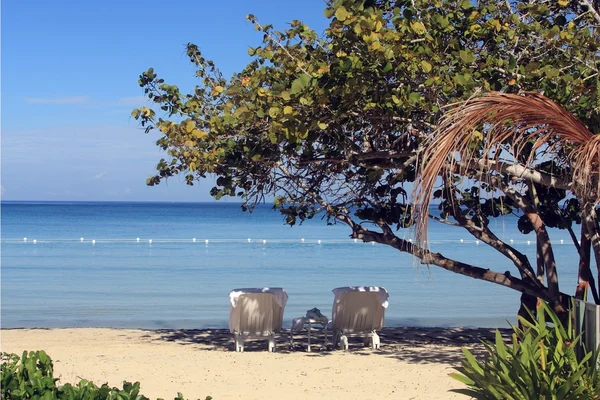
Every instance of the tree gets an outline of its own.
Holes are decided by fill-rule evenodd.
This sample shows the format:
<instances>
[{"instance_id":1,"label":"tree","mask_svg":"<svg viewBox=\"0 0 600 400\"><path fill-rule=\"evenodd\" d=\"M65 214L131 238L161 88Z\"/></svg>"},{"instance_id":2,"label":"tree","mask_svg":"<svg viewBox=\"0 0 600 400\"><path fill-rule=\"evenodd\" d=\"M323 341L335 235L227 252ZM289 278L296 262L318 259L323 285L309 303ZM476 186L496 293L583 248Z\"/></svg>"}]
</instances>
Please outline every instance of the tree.
<instances>
[{"instance_id":1,"label":"tree","mask_svg":"<svg viewBox=\"0 0 600 400\"><path fill-rule=\"evenodd\" d=\"M573 115L546 97L535 93L521 95L493 92L473 99L447 113L441 121L432 140L425 149L422 158L428 160L417 176L417 189L416 201L419 205L416 220L418 239L426 238L428 218L423 214L429 207L431 196L441 198L440 210L452 217L476 237L514 261L522 276L547 285L548 298L560 303L561 299L556 262L551 242L546 227L556 227L568 230L580 255L578 284L575 297L584 298L590 283L594 281L590 266L590 248L593 244L596 260L600 260L599 232L596 205L600 198L600 136L592 133ZM456 187L457 177L468 176L500 202L500 206L519 209L522 213L518 222L520 230L525 233L534 231L536 235L537 267L536 275L526 259L522 261L511 246L503 245L488 227L487 214L478 210L487 206L480 199L478 191L467 190L467 196ZM577 240L572 226L574 222L581 223L581 243ZM598 293L593 283L591 287L594 300L598 303ZM442 188L435 191L437 177L442 177ZM465 210L473 210L474 218L467 218ZM507 163L506 159L519 161L515 163Z\"/></svg>"},{"instance_id":2,"label":"tree","mask_svg":"<svg viewBox=\"0 0 600 400\"><path fill-rule=\"evenodd\" d=\"M140 76L139 84L163 114L145 106L132 112L147 132L157 128L162 134L156 143L169 154L157 164L157 174L147 180L148 186L182 173L189 185L211 173L218 177L211 194L217 199L226 196L239 196L248 210L267 196L275 196L274 206L291 226L324 211L329 221L348 224L353 238L385 244L418 257L422 262L464 275L498 284L523 292L522 302L534 310L533 303L538 296L558 306L563 298L549 260L539 261L537 276L526 256L491 234L488 218L516 212L523 207L501 193L505 187L488 180L478 180L471 169L459 168L452 171L452 185L446 178L440 190L419 192L443 199L444 205L438 216L415 206L415 197L407 191L417 178L424 155L435 140L436 126L448 105L467 100L479 90L508 92L539 91L566 108L595 135L598 128L598 57L600 15L588 0L548 2L511 1L389 0L328 0L324 14L332 21L321 36L299 21L292 21L290 28L280 32L248 15L256 30L263 33L263 44L248 50L253 59L244 69L227 80L193 43L186 46L200 82L190 94L183 94L177 86L165 83L151 68ZM542 225L573 230L573 224L579 222L582 208L571 188L546 183L572 176L572 169L561 161L567 148L556 149L560 157L547 163L530 163L527 148L508 161L492 158L500 179L529 188L519 193L531 203L530 214L538 214ZM430 251L422 242L410 242L394 234L397 229L414 224L417 210L426 217L463 228L507 257L520 271L519 277L470 265ZM485 163L484 127L466 134L467 147ZM448 175L444 167L430 177L429 187ZM538 236L541 256L549 255L549 242ZM524 232L531 227L522 220ZM552 147L553 136L546 141Z\"/></svg>"}]
</instances>

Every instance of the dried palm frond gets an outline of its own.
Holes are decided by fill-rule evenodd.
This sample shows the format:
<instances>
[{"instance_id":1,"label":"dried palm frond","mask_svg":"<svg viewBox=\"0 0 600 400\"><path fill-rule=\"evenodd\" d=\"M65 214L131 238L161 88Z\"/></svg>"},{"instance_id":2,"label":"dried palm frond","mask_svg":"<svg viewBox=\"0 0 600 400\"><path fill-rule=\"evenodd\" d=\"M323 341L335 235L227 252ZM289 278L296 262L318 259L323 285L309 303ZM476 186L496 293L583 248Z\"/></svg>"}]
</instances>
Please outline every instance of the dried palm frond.
<instances>
[{"instance_id":1,"label":"dried palm frond","mask_svg":"<svg viewBox=\"0 0 600 400\"><path fill-rule=\"evenodd\" d=\"M596 201L600 192L598 180L598 171L600 156L600 139L594 135L576 118L566 110L543 95L532 93L520 95L497 92L491 92L461 104L447 113L433 133L431 142L426 146L422 156L423 164L419 169L416 181L416 224L417 240L421 241L426 239L430 200L438 177L457 171L463 175L476 164L481 169L493 169L494 161L498 161L500 155L508 153L515 160L519 160L532 168L536 152L541 148L548 154L566 154L566 160L574 170L572 187L578 196Z\"/></svg>"}]
</instances>

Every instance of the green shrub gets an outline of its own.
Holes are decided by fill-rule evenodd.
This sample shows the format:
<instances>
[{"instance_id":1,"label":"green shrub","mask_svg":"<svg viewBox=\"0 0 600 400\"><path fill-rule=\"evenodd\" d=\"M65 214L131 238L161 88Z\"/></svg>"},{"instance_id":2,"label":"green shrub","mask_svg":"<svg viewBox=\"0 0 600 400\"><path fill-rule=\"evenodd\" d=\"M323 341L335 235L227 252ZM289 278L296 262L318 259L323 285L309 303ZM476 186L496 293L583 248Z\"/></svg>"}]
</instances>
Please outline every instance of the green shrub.
<instances>
[{"instance_id":1,"label":"green shrub","mask_svg":"<svg viewBox=\"0 0 600 400\"><path fill-rule=\"evenodd\" d=\"M468 389L458 389L453 391L469 395L477 399L565 399L598 399L600 395L600 380L597 366L598 358L598 350L584 352L582 359L578 360L576 352L581 337L575 335L570 322L565 329L554 312L544 302L539 302L537 316L533 323L521 318L522 329L513 325L512 344L506 345L500 333L496 331L495 343L482 342L489 353L486 361L479 362L468 349L463 349L464 357L461 368L455 368L461 373L454 373L449 375L467 385Z\"/></svg>"},{"instance_id":2,"label":"green shrub","mask_svg":"<svg viewBox=\"0 0 600 400\"><path fill-rule=\"evenodd\" d=\"M49 356L43 351L25 351L21 357L15 354L2 353L0 371L1 398L18 400L31 399L50 400L54 399L65 400L149 400L144 396L139 394L140 386L139 382L134 383L124 382L122 389L112 388L105 384L99 387L93 383L84 379L75 385L68 384L57 386L58 378L53 378L53 365ZM175 400L184 400L183 395L179 393ZM205 400L212 400L209 395Z\"/></svg>"}]
</instances>

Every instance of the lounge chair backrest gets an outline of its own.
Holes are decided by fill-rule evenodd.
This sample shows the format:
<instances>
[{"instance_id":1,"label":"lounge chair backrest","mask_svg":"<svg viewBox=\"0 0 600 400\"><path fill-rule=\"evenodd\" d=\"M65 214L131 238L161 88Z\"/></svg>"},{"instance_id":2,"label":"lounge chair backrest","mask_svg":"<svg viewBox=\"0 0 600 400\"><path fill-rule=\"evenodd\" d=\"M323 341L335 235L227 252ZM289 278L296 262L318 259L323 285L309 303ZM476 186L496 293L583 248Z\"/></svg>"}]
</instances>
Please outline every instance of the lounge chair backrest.
<instances>
[{"instance_id":1,"label":"lounge chair backrest","mask_svg":"<svg viewBox=\"0 0 600 400\"><path fill-rule=\"evenodd\" d=\"M363 332L382 329L384 322L384 308L377 293L373 292L348 292L342 294L338 302L334 302L332 313L333 317L333 329L342 330L349 333L354 332Z\"/></svg>"},{"instance_id":2,"label":"lounge chair backrest","mask_svg":"<svg viewBox=\"0 0 600 400\"><path fill-rule=\"evenodd\" d=\"M270 293L244 293L239 296L235 307L230 306L230 331L244 335L255 336L268 336L281 329L283 317L283 308L275 300L275 296Z\"/></svg>"}]
</instances>

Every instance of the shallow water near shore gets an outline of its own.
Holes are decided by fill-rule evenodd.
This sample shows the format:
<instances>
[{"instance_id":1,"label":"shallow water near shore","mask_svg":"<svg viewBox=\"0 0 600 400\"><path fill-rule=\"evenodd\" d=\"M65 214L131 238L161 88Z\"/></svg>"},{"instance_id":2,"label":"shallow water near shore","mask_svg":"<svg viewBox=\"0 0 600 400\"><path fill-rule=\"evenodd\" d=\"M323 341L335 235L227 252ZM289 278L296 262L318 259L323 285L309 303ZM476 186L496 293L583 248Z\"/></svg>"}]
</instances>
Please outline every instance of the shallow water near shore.
<instances>
[{"instance_id":1,"label":"shallow water near shore","mask_svg":"<svg viewBox=\"0 0 600 400\"><path fill-rule=\"evenodd\" d=\"M508 321L514 322L520 293L500 286L451 273L436 267L418 266L412 257L386 246L361 243L348 238L349 229L342 225L327 226L319 217L295 227L285 226L281 215L264 204L250 214L241 212L239 204L223 203L200 203L2 202L2 295L2 327L92 327L185 329L226 327L229 313L228 292L237 287L284 287L289 295L283 326L289 326L292 319L315 307L330 316L334 287L351 285L377 285L386 287L390 294L390 304L386 312L386 326L426 326L508 327ZM478 243L463 229L435 223L430 226L430 248L450 258L502 272L518 273L508 260L487 246ZM552 230L550 234L553 240L563 292L573 292L576 284L578 257L566 231ZM535 237L518 233L515 216L508 216L491 223L498 236L529 256L534 264ZM399 231L399 236L409 238L411 233Z\"/></svg>"}]
</instances>

